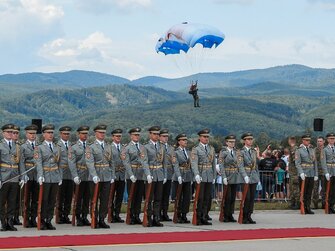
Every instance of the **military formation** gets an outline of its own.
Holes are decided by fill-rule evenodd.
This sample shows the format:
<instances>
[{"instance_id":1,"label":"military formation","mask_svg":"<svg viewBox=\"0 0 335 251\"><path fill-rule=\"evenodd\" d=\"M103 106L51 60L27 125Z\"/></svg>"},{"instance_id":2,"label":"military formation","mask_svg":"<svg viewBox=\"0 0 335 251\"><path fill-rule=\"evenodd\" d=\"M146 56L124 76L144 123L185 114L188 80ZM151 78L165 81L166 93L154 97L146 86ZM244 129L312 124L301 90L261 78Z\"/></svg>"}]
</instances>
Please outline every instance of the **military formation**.
<instances>
[{"instance_id":1,"label":"military formation","mask_svg":"<svg viewBox=\"0 0 335 251\"><path fill-rule=\"evenodd\" d=\"M93 128L94 134L94 142L88 144L89 126L80 126L76 131L78 140L74 143L69 141L72 131L70 126L59 127L59 141L55 143L55 126L51 124L41 127L43 141L39 144L36 139L38 127L33 124L25 127L26 141L20 145L18 137L20 128L12 124L7 124L1 127L3 138L0 143L0 209L1 231L17 231L15 225L42 230L56 230L54 224L69 224L94 228L110 228L109 222L133 225L139 224L145 227L162 227L165 220L181 224L190 223L189 214L192 196L192 184L195 189L192 225L212 225L209 213L212 202L212 191L218 174L222 176L224 195L221 206L223 222L238 222L242 224L257 224L252 218L254 206L256 187L260 180L258 168L259 154L258 149L254 147L254 137L249 131L241 136L244 146L240 149L236 148L236 135L225 136L225 146L216 157L215 149L210 143L210 129L204 129L198 132L199 144L188 150L188 136L183 133L176 136L174 146L168 145L169 131L154 125L148 129L149 140L145 145L140 144L141 128L136 127L129 130L130 142L125 145L121 144L123 130L118 128L111 131L111 144L106 141L107 125L100 124ZM289 168L290 176L291 206L296 209L303 207L305 214L313 214L311 207L314 184L318 179L324 179L322 202L329 213L334 213L335 195L335 133L330 133L326 135L328 146L320 144L315 150L310 143L311 137L308 133L302 136L302 144L297 146L295 137L289 137L288 142L290 146ZM238 220L234 218L236 192L239 185L243 188L240 212ZM174 216L171 220L168 213L171 191L176 190ZM127 189L128 197L126 220L120 217L121 208L125 189ZM20 208L23 213L23 224L19 216Z\"/></svg>"}]
</instances>

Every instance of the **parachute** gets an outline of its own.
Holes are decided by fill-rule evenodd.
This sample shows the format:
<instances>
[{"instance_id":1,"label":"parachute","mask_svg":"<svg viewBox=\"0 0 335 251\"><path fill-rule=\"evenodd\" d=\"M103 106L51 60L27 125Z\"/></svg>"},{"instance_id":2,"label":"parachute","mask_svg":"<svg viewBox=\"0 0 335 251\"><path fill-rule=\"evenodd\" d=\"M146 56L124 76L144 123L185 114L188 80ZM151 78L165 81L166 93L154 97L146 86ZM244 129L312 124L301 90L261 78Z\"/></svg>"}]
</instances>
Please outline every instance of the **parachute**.
<instances>
[{"instance_id":1,"label":"parachute","mask_svg":"<svg viewBox=\"0 0 335 251\"><path fill-rule=\"evenodd\" d=\"M194 47L198 44L202 45L203 48L211 48L214 46L215 48L221 44L225 38L224 34L220 31L214 27L208 25L202 24L196 24L184 22L185 23L175 25L168 30L164 36L159 39L156 45L156 52L159 53L160 52L166 55L173 54L180 54L182 51L186 53L190 50L189 49Z\"/></svg>"}]
</instances>

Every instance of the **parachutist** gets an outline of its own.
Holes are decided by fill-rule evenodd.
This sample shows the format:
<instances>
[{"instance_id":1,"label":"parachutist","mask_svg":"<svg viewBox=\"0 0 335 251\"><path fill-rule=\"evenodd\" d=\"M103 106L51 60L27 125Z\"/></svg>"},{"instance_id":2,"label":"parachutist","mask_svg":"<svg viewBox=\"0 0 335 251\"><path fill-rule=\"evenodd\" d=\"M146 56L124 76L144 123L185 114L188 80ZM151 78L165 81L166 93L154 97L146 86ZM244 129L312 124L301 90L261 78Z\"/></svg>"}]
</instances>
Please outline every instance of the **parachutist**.
<instances>
[{"instance_id":1,"label":"parachutist","mask_svg":"<svg viewBox=\"0 0 335 251\"><path fill-rule=\"evenodd\" d=\"M192 80L191 83L191 85L189 91L189 95L190 93L193 97L194 101L194 107L200 107L199 102L199 97L197 93L198 93L198 89L197 85L198 83L196 79L195 84Z\"/></svg>"}]
</instances>

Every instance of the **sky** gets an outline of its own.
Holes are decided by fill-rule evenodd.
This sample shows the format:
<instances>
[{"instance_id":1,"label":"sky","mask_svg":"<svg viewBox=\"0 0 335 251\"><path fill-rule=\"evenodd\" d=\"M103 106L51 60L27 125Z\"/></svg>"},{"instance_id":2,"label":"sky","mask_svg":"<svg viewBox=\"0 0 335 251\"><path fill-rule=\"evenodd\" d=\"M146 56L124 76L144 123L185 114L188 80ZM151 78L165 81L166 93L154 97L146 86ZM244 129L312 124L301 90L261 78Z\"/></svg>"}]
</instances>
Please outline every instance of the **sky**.
<instances>
[{"instance_id":1,"label":"sky","mask_svg":"<svg viewBox=\"0 0 335 251\"><path fill-rule=\"evenodd\" d=\"M272 67L278 65L301 64L317 68L335 68L335 0L158 0L0 0L0 74L32 72L60 72L72 70L86 70L107 73L131 79L135 79L146 76L158 76L172 78L180 77L200 72L225 72ZM215 49L207 50L197 47L188 55L166 56L155 51L156 41L172 26L186 21L214 26L225 34L225 41Z\"/></svg>"}]
</instances>

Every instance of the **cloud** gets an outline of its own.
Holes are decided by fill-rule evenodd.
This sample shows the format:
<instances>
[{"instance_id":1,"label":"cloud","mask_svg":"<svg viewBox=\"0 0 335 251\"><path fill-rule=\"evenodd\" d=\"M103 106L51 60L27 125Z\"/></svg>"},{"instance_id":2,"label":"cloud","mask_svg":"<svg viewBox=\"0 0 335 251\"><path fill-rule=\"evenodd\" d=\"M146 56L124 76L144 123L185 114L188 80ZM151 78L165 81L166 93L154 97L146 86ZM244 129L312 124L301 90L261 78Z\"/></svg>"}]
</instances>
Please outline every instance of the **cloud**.
<instances>
[{"instance_id":1,"label":"cloud","mask_svg":"<svg viewBox=\"0 0 335 251\"><path fill-rule=\"evenodd\" d=\"M91 70L106 72L122 76L129 76L129 72L133 72L133 74L137 74L145 68L139 64L134 62L130 59L126 59L122 52L120 53L119 51L121 47L115 44L112 39L108 37L102 32L95 32L83 39L71 39L59 38L47 43L45 43L39 52L39 56L47 60L48 64L38 69L43 71L70 70L74 69Z\"/></svg>"},{"instance_id":2,"label":"cloud","mask_svg":"<svg viewBox=\"0 0 335 251\"><path fill-rule=\"evenodd\" d=\"M310 3L316 5L321 8L325 10L331 11L335 11L335 1L333 0L306 0Z\"/></svg>"},{"instance_id":3,"label":"cloud","mask_svg":"<svg viewBox=\"0 0 335 251\"><path fill-rule=\"evenodd\" d=\"M83 11L95 14L108 13L114 10L120 11L120 10L125 13L130 12L137 9L144 9L149 8L152 4L152 0L94 0L96 1L88 0L75 0L75 5L76 3L77 8Z\"/></svg>"},{"instance_id":4,"label":"cloud","mask_svg":"<svg viewBox=\"0 0 335 251\"><path fill-rule=\"evenodd\" d=\"M251 4L255 2L255 0L213 0L214 3L221 4L228 4L243 5L247 5Z\"/></svg>"}]
</instances>

